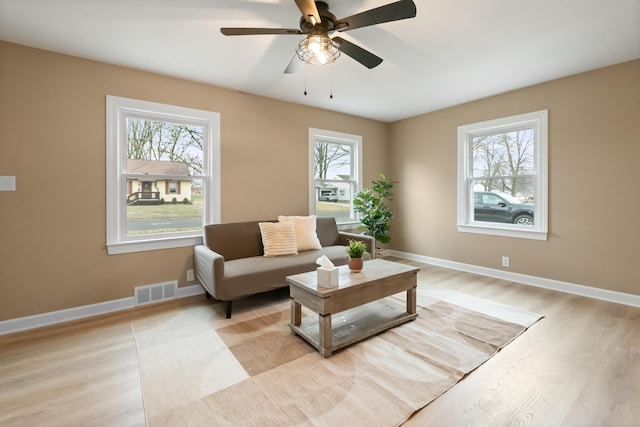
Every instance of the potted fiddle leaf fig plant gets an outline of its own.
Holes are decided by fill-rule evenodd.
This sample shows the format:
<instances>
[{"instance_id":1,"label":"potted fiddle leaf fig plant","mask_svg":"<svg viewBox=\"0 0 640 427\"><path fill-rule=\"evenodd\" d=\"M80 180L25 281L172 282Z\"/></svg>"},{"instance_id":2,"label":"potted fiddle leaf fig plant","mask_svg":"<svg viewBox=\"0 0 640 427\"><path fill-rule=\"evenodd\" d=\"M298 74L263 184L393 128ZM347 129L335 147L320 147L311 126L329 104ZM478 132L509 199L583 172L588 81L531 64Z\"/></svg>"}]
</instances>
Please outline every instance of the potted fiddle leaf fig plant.
<instances>
[{"instance_id":1,"label":"potted fiddle leaf fig plant","mask_svg":"<svg viewBox=\"0 0 640 427\"><path fill-rule=\"evenodd\" d=\"M380 179L372 181L372 187L364 189L356 194L353 201L354 211L361 214L360 220L362 224L358 227L365 230L364 234L375 238L376 243L386 244L390 241L389 231L390 227L390 221L394 214L389 210L388 202L392 201L394 193L391 191L395 183L388 177L381 173L379 173ZM376 248L377 252L380 249Z\"/></svg>"},{"instance_id":2,"label":"potted fiddle leaf fig plant","mask_svg":"<svg viewBox=\"0 0 640 427\"><path fill-rule=\"evenodd\" d=\"M349 240L347 248L347 253L349 257L348 265L350 270L353 272L360 272L364 266L363 256L366 250L366 246L364 242L357 240Z\"/></svg>"}]
</instances>

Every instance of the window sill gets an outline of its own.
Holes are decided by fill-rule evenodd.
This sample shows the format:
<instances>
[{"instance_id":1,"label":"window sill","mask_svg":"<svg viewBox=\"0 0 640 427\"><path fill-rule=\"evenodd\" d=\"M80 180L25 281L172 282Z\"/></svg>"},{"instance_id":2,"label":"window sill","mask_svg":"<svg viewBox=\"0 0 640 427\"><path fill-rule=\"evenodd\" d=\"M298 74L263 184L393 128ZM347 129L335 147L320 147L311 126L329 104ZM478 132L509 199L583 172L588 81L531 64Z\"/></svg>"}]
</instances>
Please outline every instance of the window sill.
<instances>
[{"instance_id":1,"label":"window sill","mask_svg":"<svg viewBox=\"0 0 640 427\"><path fill-rule=\"evenodd\" d=\"M339 230L357 230L361 223L358 221L353 221L349 222L345 222L337 223L337 226ZM360 230L363 231L365 230Z\"/></svg>"},{"instance_id":2,"label":"window sill","mask_svg":"<svg viewBox=\"0 0 640 427\"><path fill-rule=\"evenodd\" d=\"M202 236L181 236L179 237L162 238L151 240L147 240L129 241L113 243L107 243L107 251L108 255L112 255L139 252L185 247L203 244L203 240Z\"/></svg>"},{"instance_id":3,"label":"window sill","mask_svg":"<svg viewBox=\"0 0 640 427\"><path fill-rule=\"evenodd\" d=\"M543 231L532 229L521 229L511 228L507 226L497 227L499 226L494 226L470 224L458 224L458 231L460 232L500 236L504 237L519 238L535 240L540 240L547 241L547 231Z\"/></svg>"}]
</instances>

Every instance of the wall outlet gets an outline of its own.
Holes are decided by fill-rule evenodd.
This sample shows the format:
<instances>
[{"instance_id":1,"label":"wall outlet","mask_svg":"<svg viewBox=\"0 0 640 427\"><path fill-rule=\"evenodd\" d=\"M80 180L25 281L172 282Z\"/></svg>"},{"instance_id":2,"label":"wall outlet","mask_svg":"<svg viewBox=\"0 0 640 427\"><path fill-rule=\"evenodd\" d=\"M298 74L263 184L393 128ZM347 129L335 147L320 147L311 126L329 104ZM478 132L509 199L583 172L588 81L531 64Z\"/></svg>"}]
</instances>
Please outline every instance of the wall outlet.
<instances>
[{"instance_id":1,"label":"wall outlet","mask_svg":"<svg viewBox=\"0 0 640 427\"><path fill-rule=\"evenodd\" d=\"M187 269L187 281L193 281L195 280L194 271L193 269L189 269L188 271Z\"/></svg>"},{"instance_id":2,"label":"wall outlet","mask_svg":"<svg viewBox=\"0 0 640 427\"><path fill-rule=\"evenodd\" d=\"M16 177L14 176L0 176L0 191L16 191Z\"/></svg>"},{"instance_id":3,"label":"wall outlet","mask_svg":"<svg viewBox=\"0 0 640 427\"><path fill-rule=\"evenodd\" d=\"M502 256L502 267L509 267L510 265L510 260L508 256Z\"/></svg>"}]
</instances>

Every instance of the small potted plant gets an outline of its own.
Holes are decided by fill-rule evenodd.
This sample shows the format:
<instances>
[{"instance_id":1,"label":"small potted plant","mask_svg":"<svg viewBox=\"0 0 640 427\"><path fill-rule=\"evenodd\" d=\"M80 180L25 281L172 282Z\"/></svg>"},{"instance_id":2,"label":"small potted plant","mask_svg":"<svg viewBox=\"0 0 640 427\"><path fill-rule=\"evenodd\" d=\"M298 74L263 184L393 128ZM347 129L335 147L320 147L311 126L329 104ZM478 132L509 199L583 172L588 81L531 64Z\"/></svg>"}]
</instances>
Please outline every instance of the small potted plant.
<instances>
[{"instance_id":1,"label":"small potted plant","mask_svg":"<svg viewBox=\"0 0 640 427\"><path fill-rule=\"evenodd\" d=\"M366 246L364 242L357 240L349 240L347 249L347 253L349 257L348 265L351 271L356 273L361 271L363 267L363 256L366 250Z\"/></svg>"}]
</instances>

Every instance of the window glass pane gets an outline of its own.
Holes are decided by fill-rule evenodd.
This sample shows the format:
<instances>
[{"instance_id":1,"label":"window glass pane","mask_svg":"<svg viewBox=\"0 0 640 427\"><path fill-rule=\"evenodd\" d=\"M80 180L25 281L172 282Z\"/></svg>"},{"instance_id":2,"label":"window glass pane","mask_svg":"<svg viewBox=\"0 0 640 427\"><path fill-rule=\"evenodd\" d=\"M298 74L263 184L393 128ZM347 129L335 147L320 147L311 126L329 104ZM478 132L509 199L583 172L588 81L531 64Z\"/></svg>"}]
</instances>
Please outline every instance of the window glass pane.
<instances>
[{"instance_id":1,"label":"window glass pane","mask_svg":"<svg viewBox=\"0 0 640 427\"><path fill-rule=\"evenodd\" d=\"M351 203L353 191L352 189L354 184L350 181L334 181L316 180L316 187L317 195L315 212L318 217L335 217L337 222L341 220L349 220L352 216L351 207Z\"/></svg>"},{"instance_id":2,"label":"window glass pane","mask_svg":"<svg viewBox=\"0 0 640 427\"><path fill-rule=\"evenodd\" d=\"M202 193L196 195L194 189L202 186L202 180L194 180L193 176L201 176L203 172L203 141L204 127L140 118L127 118L127 142L128 156L126 170L129 177L127 181L127 236L149 235L198 230L202 225ZM141 177L132 178L133 174Z\"/></svg>"},{"instance_id":3,"label":"window glass pane","mask_svg":"<svg viewBox=\"0 0 640 427\"><path fill-rule=\"evenodd\" d=\"M316 197L315 214L320 217L335 217L337 222L346 221L352 217L351 204L354 184L353 175L353 145L347 144L316 140L314 147L314 170Z\"/></svg>"},{"instance_id":4,"label":"window glass pane","mask_svg":"<svg viewBox=\"0 0 640 427\"><path fill-rule=\"evenodd\" d=\"M127 184L136 189L140 189L140 198L129 200L126 208L127 214L127 236L136 236L188 231L196 231L201 230L203 223L203 196L201 191L203 180L198 179L190 181L181 181L179 187L179 193L165 193L165 182L159 181L148 182L148 181L129 180ZM151 188L145 192L144 188Z\"/></svg>"},{"instance_id":5,"label":"window glass pane","mask_svg":"<svg viewBox=\"0 0 640 427\"><path fill-rule=\"evenodd\" d=\"M477 177L511 176L535 174L534 151L534 129L529 129L471 137L473 164L472 176Z\"/></svg>"},{"instance_id":6,"label":"window glass pane","mask_svg":"<svg viewBox=\"0 0 640 427\"><path fill-rule=\"evenodd\" d=\"M472 180L473 215L471 217L474 221L498 223L513 224L520 226L534 226L534 212L535 208L534 181L533 177L526 178L491 180Z\"/></svg>"},{"instance_id":7,"label":"window glass pane","mask_svg":"<svg viewBox=\"0 0 640 427\"><path fill-rule=\"evenodd\" d=\"M152 166L148 164L145 169L138 169L128 170L129 173L143 173L190 175L203 175L203 145L204 127L138 118L127 118L127 137L128 159L154 161L170 162L174 164L157 164L150 170Z\"/></svg>"},{"instance_id":8,"label":"window glass pane","mask_svg":"<svg viewBox=\"0 0 640 427\"><path fill-rule=\"evenodd\" d=\"M315 143L315 154L314 152L315 166L314 177L317 179L352 179L352 147L348 144L343 144L317 140Z\"/></svg>"},{"instance_id":9,"label":"window glass pane","mask_svg":"<svg viewBox=\"0 0 640 427\"><path fill-rule=\"evenodd\" d=\"M309 212L320 217L335 217L338 224L348 224L357 222L356 214L353 210L353 197L360 187L361 173L361 152L362 137L333 131L309 128L309 154L310 158L309 189Z\"/></svg>"}]
</instances>

